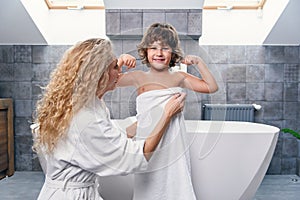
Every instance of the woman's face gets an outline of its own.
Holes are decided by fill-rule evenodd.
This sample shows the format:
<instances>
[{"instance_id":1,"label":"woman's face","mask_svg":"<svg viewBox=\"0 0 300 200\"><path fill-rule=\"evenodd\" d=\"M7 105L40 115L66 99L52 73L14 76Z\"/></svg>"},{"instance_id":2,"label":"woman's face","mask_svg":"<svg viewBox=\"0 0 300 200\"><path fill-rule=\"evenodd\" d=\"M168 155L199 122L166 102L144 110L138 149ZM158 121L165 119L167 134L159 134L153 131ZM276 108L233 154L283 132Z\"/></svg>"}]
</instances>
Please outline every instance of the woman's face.
<instances>
[{"instance_id":1,"label":"woman's face","mask_svg":"<svg viewBox=\"0 0 300 200\"><path fill-rule=\"evenodd\" d=\"M110 65L109 64L108 70L108 74L109 78L106 84L106 86L105 88L101 90L101 79L99 80L98 85L98 90L102 91L101 94L99 93L96 95L101 99L105 92L112 90L116 88L116 84L118 80L120 71L120 67L117 64L117 59L114 59Z\"/></svg>"},{"instance_id":2,"label":"woman's face","mask_svg":"<svg viewBox=\"0 0 300 200\"><path fill-rule=\"evenodd\" d=\"M147 49L147 57L150 64L153 69L159 70L168 69L170 61L171 61L172 49L171 47L167 45L163 45L160 41L154 41Z\"/></svg>"},{"instance_id":3,"label":"woman's face","mask_svg":"<svg viewBox=\"0 0 300 200\"><path fill-rule=\"evenodd\" d=\"M108 71L109 69L109 79L107 84L106 91L113 90L116 88L116 84L118 80L119 76L120 71L121 73L121 69L117 64L117 59L115 59L109 66Z\"/></svg>"}]
</instances>

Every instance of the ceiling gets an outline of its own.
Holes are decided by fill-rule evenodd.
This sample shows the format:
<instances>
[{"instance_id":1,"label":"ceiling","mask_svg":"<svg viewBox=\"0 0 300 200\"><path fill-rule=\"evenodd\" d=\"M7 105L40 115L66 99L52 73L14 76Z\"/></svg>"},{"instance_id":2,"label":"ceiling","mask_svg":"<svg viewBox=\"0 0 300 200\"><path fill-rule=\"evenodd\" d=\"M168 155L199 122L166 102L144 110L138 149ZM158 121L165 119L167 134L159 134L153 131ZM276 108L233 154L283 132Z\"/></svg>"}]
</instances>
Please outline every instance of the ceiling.
<instances>
[{"instance_id":1,"label":"ceiling","mask_svg":"<svg viewBox=\"0 0 300 200\"><path fill-rule=\"evenodd\" d=\"M34 45L45 44L49 44L46 34L42 34L41 30L38 27L35 22L25 8L21 0L11 0L7 1L0 1L0 44L4 45L15 44L30 44ZM290 0L289 3L268 35L262 45L300 45L300 0ZM113 0L108 0L109 2L113 2ZM196 0L192 0L193 3ZM88 33L90 31L84 31ZM94 19L96 21L98 20ZM105 29L104 32L105 35Z\"/></svg>"}]
</instances>

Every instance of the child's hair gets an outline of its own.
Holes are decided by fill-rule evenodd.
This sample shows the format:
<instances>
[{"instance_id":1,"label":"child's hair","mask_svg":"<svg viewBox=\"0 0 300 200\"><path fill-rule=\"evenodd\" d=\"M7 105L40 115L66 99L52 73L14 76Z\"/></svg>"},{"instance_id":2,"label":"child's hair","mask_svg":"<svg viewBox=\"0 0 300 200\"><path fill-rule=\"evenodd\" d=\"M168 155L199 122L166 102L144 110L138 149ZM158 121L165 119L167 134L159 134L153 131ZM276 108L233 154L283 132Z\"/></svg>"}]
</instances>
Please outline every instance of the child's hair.
<instances>
[{"instance_id":1,"label":"child's hair","mask_svg":"<svg viewBox=\"0 0 300 200\"><path fill-rule=\"evenodd\" d=\"M141 43L137 46L139 55L141 59L143 64L147 64L148 68L149 66L149 62L147 56L147 48L156 41L160 41L163 45L169 45L172 49L172 53L171 60L169 66L170 67L174 67L176 62L177 64L183 57L183 52L180 46L179 36L178 35L176 30L172 25L163 23L153 23L147 30L142 39Z\"/></svg>"}]
</instances>

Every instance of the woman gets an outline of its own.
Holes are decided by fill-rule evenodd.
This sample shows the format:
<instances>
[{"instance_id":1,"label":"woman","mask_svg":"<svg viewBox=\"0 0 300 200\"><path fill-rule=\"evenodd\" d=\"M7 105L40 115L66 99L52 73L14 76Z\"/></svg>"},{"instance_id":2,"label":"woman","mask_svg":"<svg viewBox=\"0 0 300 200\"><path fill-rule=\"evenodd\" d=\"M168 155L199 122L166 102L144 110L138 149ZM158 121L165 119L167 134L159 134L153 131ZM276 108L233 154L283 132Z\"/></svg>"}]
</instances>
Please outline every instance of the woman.
<instances>
[{"instance_id":1,"label":"woman","mask_svg":"<svg viewBox=\"0 0 300 200\"><path fill-rule=\"evenodd\" d=\"M175 94L165 107L163 115L149 137L140 141L134 141L128 138L112 125L108 110L102 98L106 92L115 88L120 72L120 66L125 65L129 68L135 67L135 59L128 55L123 55L117 60L113 53L110 41L103 39L89 39L75 45L66 52L55 70L51 75L51 79L45 90L42 98L37 104L35 123L32 127L34 136L34 148L37 152L41 160L41 164L46 176L45 182L39 196L41 200L54 199L102 199L95 183L96 175L103 176L126 174L144 170L147 166L149 160L170 122L171 118L182 110L184 105L185 94Z\"/></svg>"}]
</instances>

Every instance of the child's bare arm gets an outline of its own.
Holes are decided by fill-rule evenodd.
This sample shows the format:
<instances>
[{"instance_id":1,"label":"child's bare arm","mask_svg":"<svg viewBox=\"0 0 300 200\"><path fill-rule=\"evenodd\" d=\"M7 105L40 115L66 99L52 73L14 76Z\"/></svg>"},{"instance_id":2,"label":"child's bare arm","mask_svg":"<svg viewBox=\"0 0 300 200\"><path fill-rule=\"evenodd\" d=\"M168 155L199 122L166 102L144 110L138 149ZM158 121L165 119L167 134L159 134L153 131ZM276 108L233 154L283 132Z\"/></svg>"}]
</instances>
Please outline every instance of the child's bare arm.
<instances>
[{"instance_id":1,"label":"child's bare arm","mask_svg":"<svg viewBox=\"0 0 300 200\"><path fill-rule=\"evenodd\" d=\"M131 73L120 73L119 76L117 84L117 87L134 86L135 82L134 73L130 72ZM122 54L118 59L118 67L127 66L127 70L133 68L135 68L136 64L136 58L128 54Z\"/></svg>"},{"instance_id":2,"label":"child's bare arm","mask_svg":"<svg viewBox=\"0 0 300 200\"><path fill-rule=\"evenodd\" d=\"M209 70L206 65L200 57L192 55L187 55L186 57L182 59L181 63L188 65L197 65L197 67L201 75L202 79L193 75L184 73L185 78L184 83L184 87L193 90L197 92L208 93L213 93L217 91L218 90L218 86L214 77Z\"/></svg>"}]
</instances>

